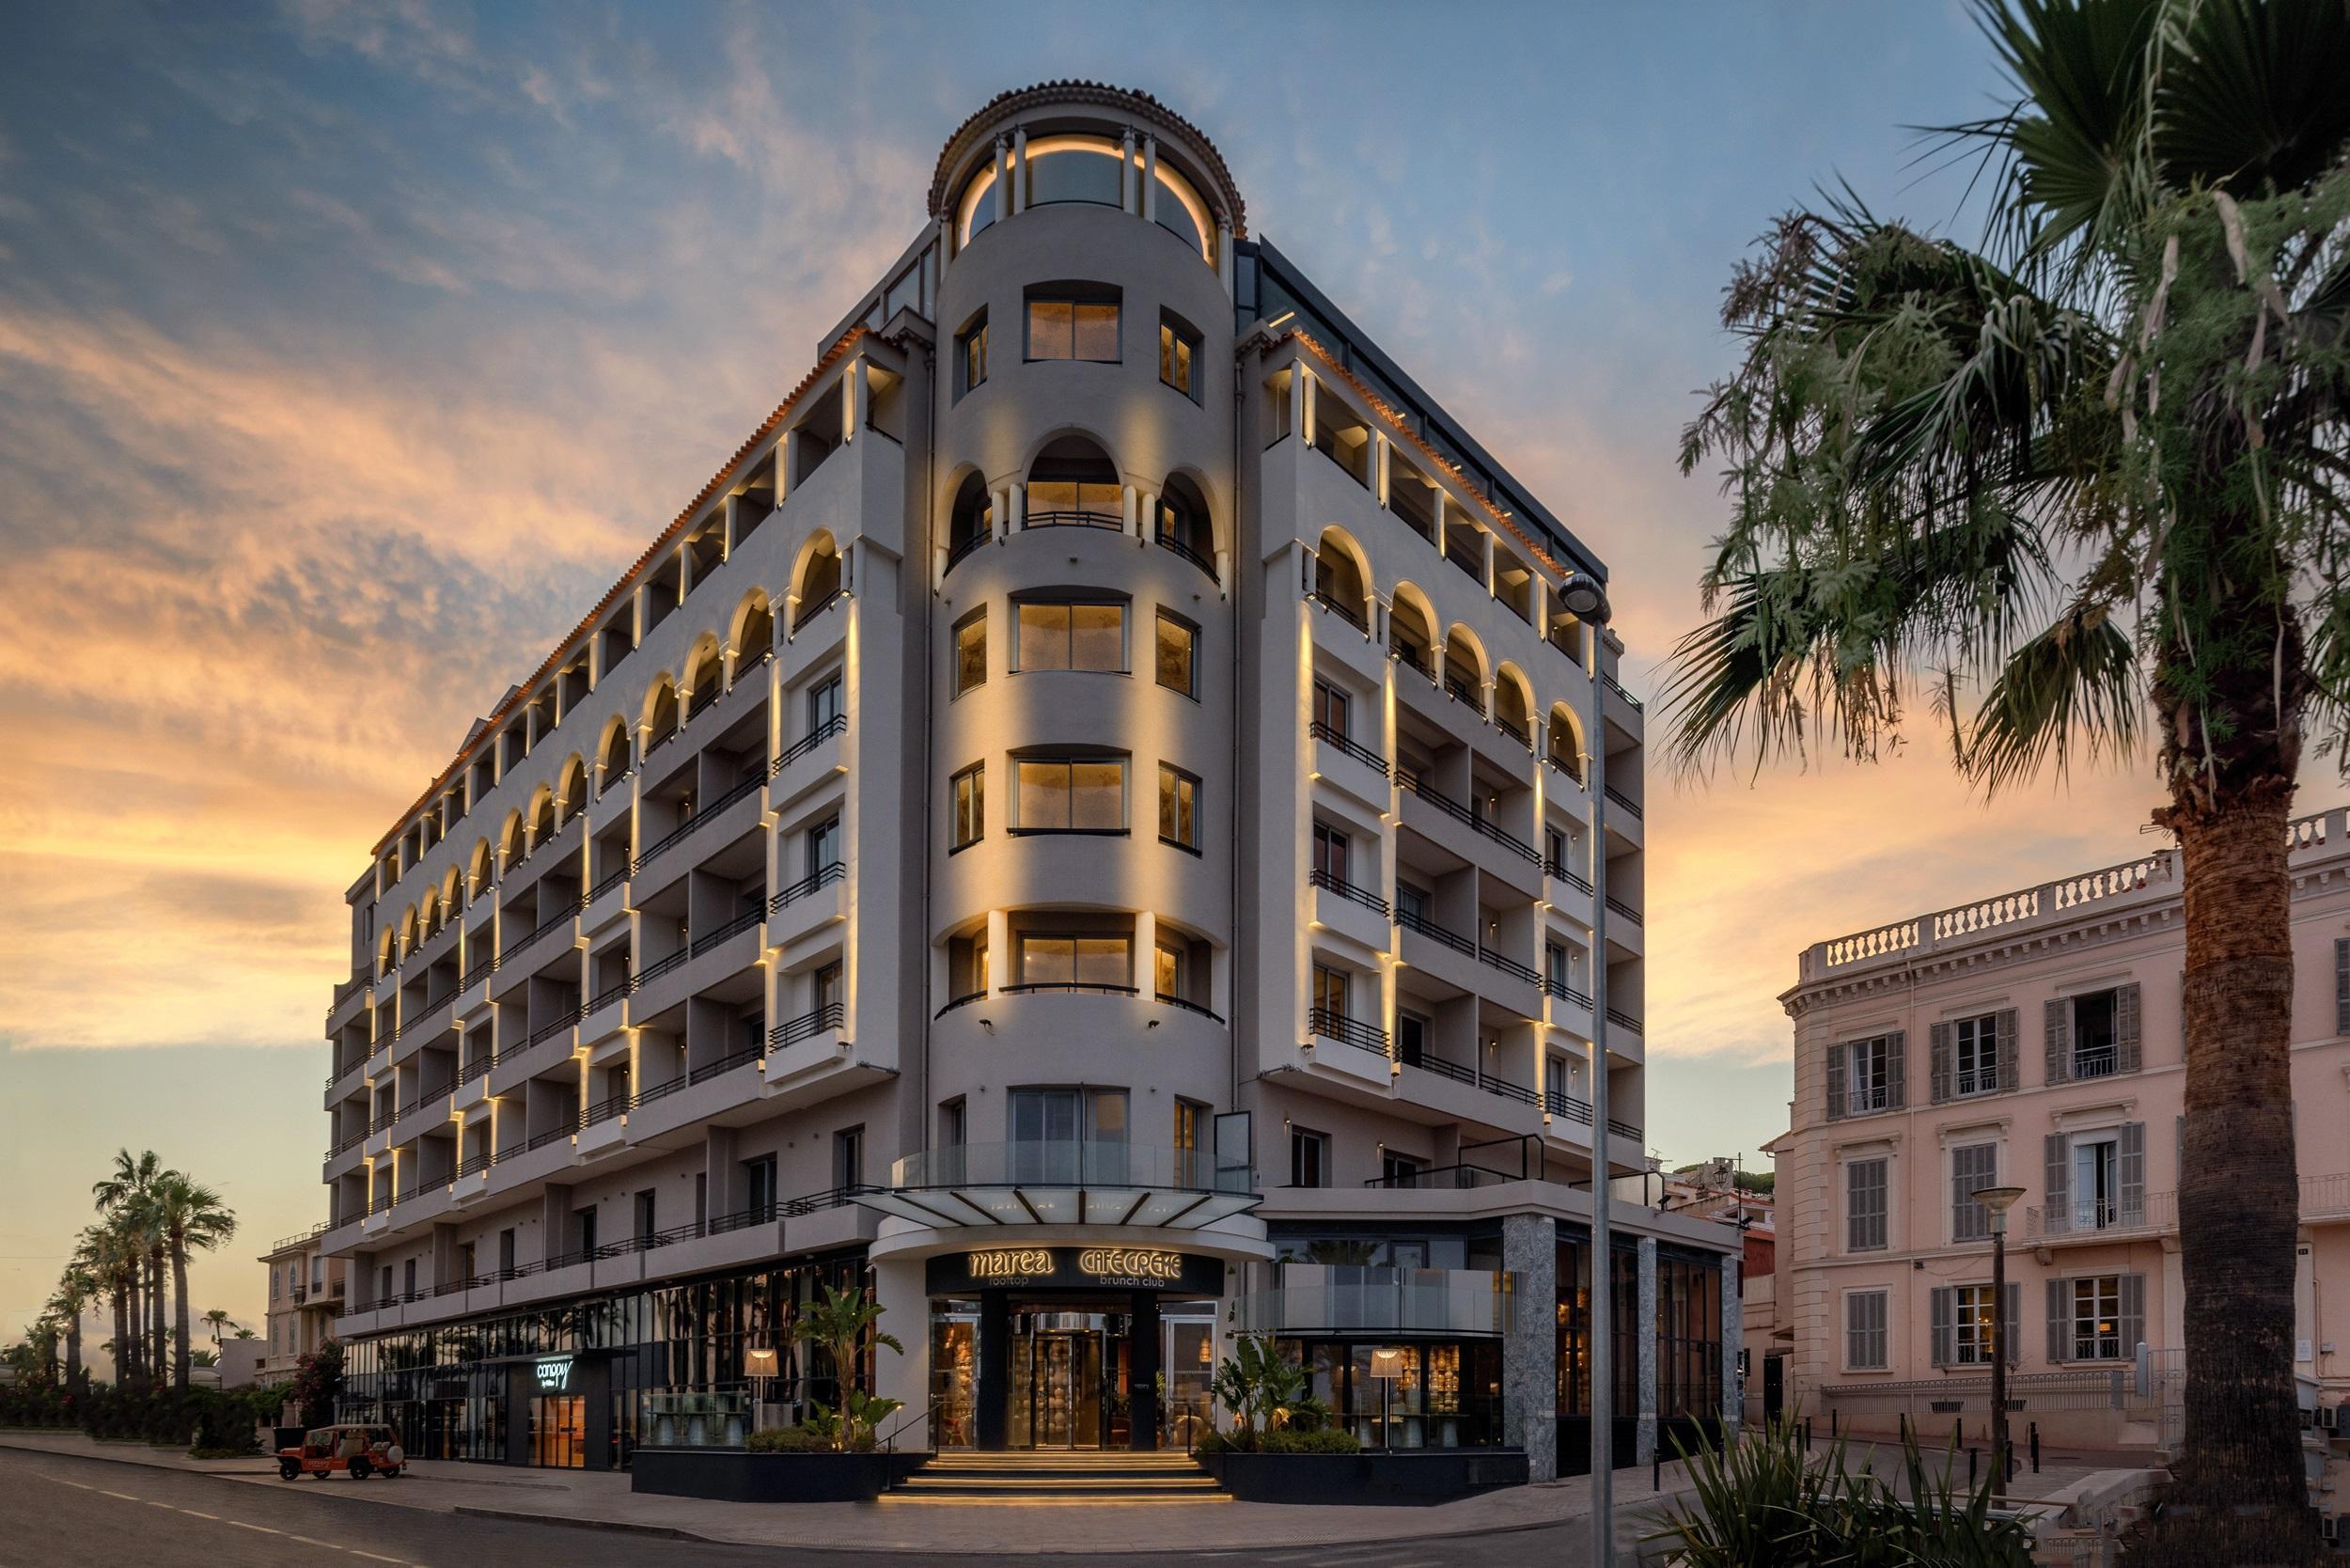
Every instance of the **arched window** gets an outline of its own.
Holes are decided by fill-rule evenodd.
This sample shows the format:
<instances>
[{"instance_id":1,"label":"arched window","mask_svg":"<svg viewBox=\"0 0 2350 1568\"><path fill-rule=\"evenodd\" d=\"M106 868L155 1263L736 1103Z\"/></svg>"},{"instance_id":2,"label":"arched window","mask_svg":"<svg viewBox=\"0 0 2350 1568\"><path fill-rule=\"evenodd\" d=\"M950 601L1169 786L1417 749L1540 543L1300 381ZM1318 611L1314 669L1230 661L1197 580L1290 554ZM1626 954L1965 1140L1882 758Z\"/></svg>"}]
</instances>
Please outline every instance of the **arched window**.
<instances>
[{"instance_id":1,"label":"arched window","mask_svg":"<svg viewBox=\"0 0 2350 1568\"><path fill-rule=\"evenodd\" d=\"M645 751L648 755L677 733L680 716L676 689L667 679L664 678L651 693L648 706Z\"/></svg>"},{"instance_id":2,"label":"arched window","mask_svg":"<svg viewBox=\"0 0 2350 1568\"><path fill-rule=\"evenodd\" d=\"M1505 665L1497 675L1495 690L1495 719L1497 727L1513 739L1532 749L1531 695L1514 666Z\"/></svg>"},{"instance_id":3,"label":"arched window","mask_svg":"<svg viewBox=\"0 0 2350 1568\"><path fill-rule=\"evenodd\" d=\"M829 533L814 538L804 558L795 590L794 632L804 626L838 598L842 588L842 561Z\"/></svg>"},{"instance_id":4,"label":"arched window","mask_svg":"<svg viewBox=\"0 0 2350 1568\"><path fill-rule=\"evenodd\" d=\"M1475 643L1462 628L1455 628L1448 639L1445 658L1444 685L1449 694L1468 704L1481 718L1485 713L1483 688L1482 661Z\"/></svg>"},{"instance_id":5,"label":"arched window","mask_svg":"<svg viewBox=\"0 0 2350 1568\"><path fill-rule=\"evenodd\" d=\"M625 777L630 769L628 729L623 721L617 717L607 725L599 752L599 795Z\"/></svg>"},{"instance_id":6,"label":"arched window","mask_svg":"<svg viewBox=\"0 0 2350 1568\"><path fill-rule=\"evenodd\" d=\"M1119 471L1098 444L1082 434L1064 434L1047 445L1031 465L1026 484L1024 526L1079 525L1119 529L1124 526L1123 489Z\"/></svg>"},{"instance_id":7,"label":"arched window","mask_svg":"<svg viewBox=\"0 0 2350 1568\"><path fill-rule=\"evenodd\" d=\"M1214 537L1209 510L1199 489L1187 475L1169 475L1158 502L1154 534L1157 542L1198 566L1213 579L1216 577Z\"/></svg>"},{"instance_id":8,"label":"arched window","mask_svg":"<svg viewBox=\"0 0 2350 1568\"><path fill-rule=\"evenodd\" d=\"M1369 584L1355 543L1342 530L1334 527L1324 530L1316 551L1313 597L1369 635Z\"/></svg>"},{"instance_id":9,"label":"arched window","mask_svg":"<svg viewBox=\"0 0 2350 1568\"><path fill-rule=\"evenodd\" d=\"M963 558L986 542L994 529L993 499L982 476L975 472L967 476L958 489L950 513L948 541L947 568L950 571Z\"/></svg>"},{"instance_id":10,"label":"arched window","mask_svg":"<svg viewBox=\"0 0 2350 1568\"><path fill-rule=\"evenodd\" d=\"M530 842L533 849L551 839L556 832L556 816L555 799L551 791L540 794L535 803L530 831Z\"/></svg>"},{"instance_id":11,"label":"arched window","mask_svg":"<svg viewBox=\"0 0 2350 1568\"><path fill-rule=\"evenodd\" d=\"M1548 730L1547 759L1553 767L1565 774L1579 786L1587 786L1580 727L1571 709L1563 702L1552 707Z\"/></svg>"},{"instance_id":12,"label":"arched window","mask_svg":"<svg viewBox=\"0 0 2350 1568\"><path fill-rule=\"evenodd\" d=\"M749 610L744 614L734 645L734 667L737 680L771 656L775 640L773 617L767 601L763 594L757 596Z\"/></svg>"},{"instance_id":13,"label":"arched window","mask_svg":"<svg viewBox=\"0 0 2350 1568\"><path fill-rule=\"evenodd\" d=\"M586 769L575 755L567 764L562 777L561 793L556 805L560 821L566 823L584 809L587 801Z\"/></svg>"},{"instance_id":14,"label":"arched window","mask_svg":"<svg viewBox=\"0 0 2350 1568\"><path fill-rule=\"evenodd\" d=\"M705 637L689 654L686 683L687 697L685 715L689 719L713 703L722 691L722 662L715 637Z\"/></svg>"},{"instance_id":15,"label":"arched window","mask_svg":"<svg viewBox=\"0 0 2350 1568\"><path fill-rule=\"evenodd\" d=\"M1434 617L1418 589L1400 583L1393 598L1388 618L1389 654L1433 682L1436 677L1434 651L1437 641Z\"/></svg>"}]
</instances>

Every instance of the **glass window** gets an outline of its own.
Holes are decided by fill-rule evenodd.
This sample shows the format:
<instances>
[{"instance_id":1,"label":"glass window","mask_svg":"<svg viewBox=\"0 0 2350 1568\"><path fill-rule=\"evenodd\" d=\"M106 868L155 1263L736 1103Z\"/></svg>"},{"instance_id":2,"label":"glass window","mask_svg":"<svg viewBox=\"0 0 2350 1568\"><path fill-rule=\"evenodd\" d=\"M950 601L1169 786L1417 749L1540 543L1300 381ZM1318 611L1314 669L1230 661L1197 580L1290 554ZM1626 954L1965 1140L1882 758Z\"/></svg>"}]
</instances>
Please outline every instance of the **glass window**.
<instances>
[{"instance_id":1,"label":"glass window","mask_svg":"<svg viewBox=\"0 0 2350 1568\"><path fill-rule=\"evenodd\" d=\"M2072 1199L2074 1207L2072 1229L2076 1231L2111 1228L2119 1224L2119 1137L2117 1133L2077 1139L2073 1146Z\"/></svg>"},{"instance_id":2,"label":"glass window","mask_svg":"<svg viewBox=\"0 0 2350 1568\"><path fill-rule=\"evenodd\" d=\"M1952 1188L1951 1234L1952 1243L1982 1241L1990 1236L1988 1212L1975 1195L1979 1190L1997 1184L1997 1144L1989 1143L1953 1147L1950 1152Z\"/></svg>"},{"instance_id":3,"label":"glass window","mask_svg":"<svg viewBox=\"0 0 2350 1568\"><path fill-rule=\"evenodd\" d=\"M1196 777L1163 763L1159 770L1159 833L1163 840L1190 849L1198 849L1199 843L1197 817L1197 797L1199 782Z\"/></svg>"},{"instance_id":4,"label":"glass window","mask_svg":"<svg viewBox=\"0 0 2350 1568\"><path fill-rule=\"evenodd\" d=\"M1992 1363L1994 1336L1993 1288L1990 1284L1956 1286L1952 1292L1954 1338L1953 1358L1956 1364L1987 1366Z\"/></svg>"},{"instance_id":5,"label":"glass window","mask_svg":"<svg viewBox=\"0 0 2350 1568\"><path fill-rule=\"evenodd\" d=\"M962 366L961 389L967 392L983 384L987 378L988 325L983 311L976 323L965 332L958 341L958 351Z\"/></svg>"},{"instance_id":6,"label":"glass window","mask_svg":"<svg viewBox=\"0 0 2350 1568\"><path fill-rule=\"evenodd\" d=\"M842 714L844 710L844 685L842 677L837 673L810 688L809 697L810 729L814 732Z\"/></svg>"},{"instance_id":7,"label":"glass window","mask_svg":"<svg viewBox=\"0 0 2350 1568\"><path fill-rule=\"evenodd\" d=\"M1195 364L1198 342L1198 335L1170 316L1163 314L1159 333L1159 378L1163 384L1196 400L1198 395L1196 385Z\"/></svg>"},{"instance_id":8,"label":"glass window","mask_svg":"<svg viewBox=\"0 0 2350 1568\"><path fill-rule=\"evenodd\" d=\"M1340 739L1349 738L1350 701L1346 694L1324 681L1318 680L1313 682L1311 721Z\"/></svg>"},{"instance_id":9,"label":"glass window","mask_svg":"<svg viewBox=\"0 0 2350 1568\"><path fill-rule=\"evenodd\" d=\"M1016 668L1023 671L1063 670L1122 672L1126 669L1124 626L1125 605L1120 603L1023 602L1017 605Z\"/></svg>"},{"instance_id":10,"label":"glass window","mask_svg":"<svg viewBox=\"0 0 2350 1568\"><path fill-rule=\"evenodd\" d=\"M1290 1185L1297 1187L1327 1187L1330 1183L1329 1137L1325 1134L1292 1127L1291 1137L1292 1168Z\"/></svg>"},{"instance_id":11,"label":"glass window","mask_svg":"<svg viewBox=\"0 0 2350 1568\"><path fill-rule=\"evenodd\" d=\"M1313 973L1313 1006L1315 1011L1327 1013L1335 1018L1348 1017L1349 978L1345 972L1316 964Z\"/></svg>"},{"instance_id":12,"label":"glass window","mask_svg":"<svg viewBox=\"0 0 2350 1568\"><path fill-rule=\"evenodd\" d=\"M2072 1324L2072 1356L2073 1360L2119 1360L2124 1353L2120 1330L2121 1285L2120 1276L2103 1276L2071 1280Z\"/></svg>"},{"instance_id":13,"label":"glass window","mask_svg":"<svg viewBox=\"0 0 2350 1568\"><path fill-rule=\"evenodd\" d=\"M1025 933L1018 939L1019 977L1015 983L1022 985L1077 985L1123 987L1131 983L1130 939L1123 935L1106 936Z\"/></svg>"},{"instance_id":14,"label":"glass window","mask_svg":"<svg viewBox=\"0 0 2350 1568\"><path fill-rule=\"evenodd\" d=\"M1125 829L1124 787L1125 763L1122 759L1029 759L1018 760L1012 832L1120 832Z\"/></svg>"},{"instance_id":15,"label":"glass window","mask_svg":"<svg viewBox=\"0 0 2350 1568\"><path fill-rule=\"evenodd\" d=\"M974 611L958 622L955 629L954 695L959 695L985 682L987 671L986 644L986 611L982 608Z\"/></svg>"},{"instance_id":16,"label":"glass window","mask_svg":"<svg viewBox=\"0 0 2350 1568\"><path fill-rule=\"evenodd\" d=\"M840 821L836 816L808 829L806 838L807 873L811 876L842 862L842 838Z\"/></svg>"},{"instance_id":17,"label":"glass window","mask_svg":"<svg viewBox=\"0 0 2350 1568\"><path fill-rule=\"evenodd\" d=\"M837 1131L834 1139L834 1186L837 1191L861 1187L864 1184L864 1131L861 1125Z\"/></svg>"},{"instance_id":18,"label":"glass window","mask_svg":"<svg viewBox=\"0 0 2350 1568\"><path fill-rule=\"evenodd\" d=\"M979 839L984 833L984 764L974 764L953 776L950 791L953 815L951 847L958 849Z\"/></svg>"},{"instance_id":19,"label":"glass window","mask_svg":"<svg viewBox=\"0 0 2350 1568\"><path fill-rule=\"evenodd\" d=\"M1073 360L1114 363L1120 359L1120 306L1115 302L1080 301L1065 299L1030 298L1027 303L1028 358L1032 360Z\"/></svg>"},{"instance_id":20,"label":"glass window","mask_svg":"<svg viewBox=\"0 0 2350 1568\"><path fill-rule=\"evenodd\" d=\"M1850 1058L1848 1083L1849 1114L1861 1115L1890 1108L1890 1037L1881 1036L1849 1043Z\"/></svg>"},{"instance_id":21,"label":"glass window","mask_svg":"<svg viewBox=\"0 0 2350 1568\"><path fill-rule=\"evenodd\" d=\"M2078 1078L2111 1075L2118 1068L2117 993L2109 990L2074 997L2072 1008L2073 1049L2072 1076Z\"/></svg>"},{"instance_id":22,"label":"glass window","mask_svg":"<svg viewBox=\"0 0 2350 1568\"><path fill-rule=\"evenodd\" d=\"M1198 631L1195 626L1162 610L1157 616L1156 677L1159 684L1189 696L1196 696L1196 662Z\"/></svg>"},{"instance_id":23,"label":"glass window","mask_svg":"<svg viewBox=\"0 0 2350 1568\"><path fill-rule=\"evenodd\" d=\"M1998 1088L1998 1066L1996 1013L1958 1020L1952 1026L1952 1090L1958 1096L1993 1092Z\"/></svg>"},{"instance_id":24,"label":"glass window","mask_svg":"<svg viewBox=\"0 0 2350 1568\"><path fill-rule=\"evenodd\" d=\"M1312 870L1328 881L1343 886L1348 884L1350 839L1346 834L1317 820L1313 826Z\"/></svg>"}]
</instances>

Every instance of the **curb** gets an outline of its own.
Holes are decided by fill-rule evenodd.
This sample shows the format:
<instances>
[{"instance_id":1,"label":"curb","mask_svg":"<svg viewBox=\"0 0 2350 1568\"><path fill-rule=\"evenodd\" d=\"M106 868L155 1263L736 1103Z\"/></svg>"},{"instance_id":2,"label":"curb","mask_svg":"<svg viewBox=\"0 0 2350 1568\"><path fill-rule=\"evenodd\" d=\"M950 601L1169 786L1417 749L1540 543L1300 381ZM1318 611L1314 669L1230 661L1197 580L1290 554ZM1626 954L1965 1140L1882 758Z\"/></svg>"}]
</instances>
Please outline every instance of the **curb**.
<instances>
[{"instance_id":1,"label":"curb","mask_svg":"<svg viewBox=\"0 0 2350 1568\"><path fill-rule=\"evenodd\" d=\"M199 1476L241 1477L275 1475L274 1467L258 1461L246 1468L214 1468L198 1466L237 1463L229 1461L201 1461L185 1464L165 1463L156 1458L103 1451L104 1447L117 1445L94 1445L92 1450L86 1452L10 1441L8 1435L0 1434L0 1449L52 1457L92 1460L136 1467Z\"/></svg>"},{"instance_id":2,"label":"curb","mask_svg":"<svg viewBox=\"0 0 2350 1568\"><path fill-rule=\"evenodd\" d=\"M456 1505L449 1511L457 1515L546 1526L556 1526L647 1536L712 1544L741 1545L744 1543L704 1535L671 1527L462 1505Z\"/></svg>"}]
</instances>

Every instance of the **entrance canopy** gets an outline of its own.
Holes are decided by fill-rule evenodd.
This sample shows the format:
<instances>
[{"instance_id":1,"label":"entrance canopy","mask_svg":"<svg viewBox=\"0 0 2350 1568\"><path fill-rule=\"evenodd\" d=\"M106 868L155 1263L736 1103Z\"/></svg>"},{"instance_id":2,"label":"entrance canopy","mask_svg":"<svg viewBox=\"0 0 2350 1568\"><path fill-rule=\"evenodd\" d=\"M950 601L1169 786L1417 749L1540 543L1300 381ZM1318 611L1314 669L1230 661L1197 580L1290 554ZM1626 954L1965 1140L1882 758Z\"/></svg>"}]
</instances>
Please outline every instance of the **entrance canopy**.
<instances>
[{"instance_id":1,"label":"entrance canopy","mask_svg":"<svg viewBox=\"0 0 2350 1568\"><path fill-rule=\"evenodd\" d=\"M986 1230L998 1227L1048 1225L1124 1227L1139 1231L1197 1231L1254 1208L1261 1201L1246 1159L1229 1165L1203 1152L1135 1145L1123 1141L1039 1140L951 1146L908 1156L894 1163L887 1187L860 1192L857 1202L929 1228Z\"/></svg>"}]
</instances>

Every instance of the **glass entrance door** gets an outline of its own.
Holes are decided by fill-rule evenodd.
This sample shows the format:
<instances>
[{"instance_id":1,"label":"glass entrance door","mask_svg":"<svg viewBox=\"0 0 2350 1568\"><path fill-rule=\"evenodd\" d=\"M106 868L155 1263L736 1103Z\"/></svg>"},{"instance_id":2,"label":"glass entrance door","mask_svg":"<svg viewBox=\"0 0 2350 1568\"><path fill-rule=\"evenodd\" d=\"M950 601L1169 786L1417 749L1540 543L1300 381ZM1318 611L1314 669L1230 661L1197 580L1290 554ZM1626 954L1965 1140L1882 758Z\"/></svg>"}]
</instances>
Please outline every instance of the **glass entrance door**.
<instances>
[{"instance_id":1,"label":"glass entrance door","mask_svg":"<svg viewBox=\"0 0 2350 1568\"><path fill-rule=\"evenodd\" d=\"M547 1467L584 1467L585 1448L585 1401L582 1396L540 1396L532 1400L531 1427L532 1465Z\"/></svg>"},{"instance_id":2,"label":"glass entrance door","mask_svg":"<svg viewBox=\"0 0 2350 1568\"><path fill-rule=\"evenodd\" d=\"M1109 1419L1120 1412L1122 1389L1112 1388L1113 1375L1123 1371L1126 1319L1100 1313L1036 1312L1014 1318L1007 1433L1011 1447L1028 1449L1098 1449L1123 1445L1131 1439L1123 1421Z\"/></svg>"}]
</instances>

